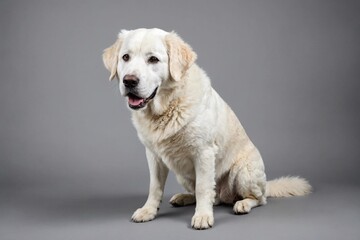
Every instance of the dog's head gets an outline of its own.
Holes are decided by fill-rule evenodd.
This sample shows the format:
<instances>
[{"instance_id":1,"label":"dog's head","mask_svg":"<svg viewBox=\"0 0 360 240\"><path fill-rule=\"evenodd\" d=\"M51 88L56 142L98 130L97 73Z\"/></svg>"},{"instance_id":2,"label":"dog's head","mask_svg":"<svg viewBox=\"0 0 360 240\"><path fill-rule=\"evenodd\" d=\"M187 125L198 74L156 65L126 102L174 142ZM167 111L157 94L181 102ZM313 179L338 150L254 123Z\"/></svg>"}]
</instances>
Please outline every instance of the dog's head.
<instances>
[{"instance_id":1,"label":"dog's head","mask_svg":"<svg viewBox=\"0 0 360 240\"><path fill-rule=\"evenodd\" d=\"M196 54L192 51L191 47L187 44L174 32L169 33L159 29L139 29L130 31L123 30L119 33L118 38L114 44L104 50L103 57L104 66L110 71L110 80L117 78L119 81L119 87L121 95L127 97L129 107L134 110L143 109L150 103L168 82L182 80L186 72L196 60Z\"/></svg>"}]
</instances>

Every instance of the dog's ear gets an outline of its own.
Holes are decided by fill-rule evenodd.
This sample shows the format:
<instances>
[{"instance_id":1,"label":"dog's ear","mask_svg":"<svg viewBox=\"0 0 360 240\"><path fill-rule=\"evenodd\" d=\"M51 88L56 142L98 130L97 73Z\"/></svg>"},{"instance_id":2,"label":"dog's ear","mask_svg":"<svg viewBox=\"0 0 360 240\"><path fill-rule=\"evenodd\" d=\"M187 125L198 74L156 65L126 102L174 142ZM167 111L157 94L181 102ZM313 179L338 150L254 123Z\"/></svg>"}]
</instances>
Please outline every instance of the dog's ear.
<instances>
[{"instance_id":1,"label":"dog's ear","mask_svg":"<svg viewBox=\"0 0 360 240\"><path fill-rule=\"evenodd\" d=\"M189 45L182 40L175 32L171 32L165 36L165 41L167 48L169 59L169 68L171 76L175 81L180 81L186 72L192 65L195 61L197 57L196 53L192 49Z\"/></svg>"},{"instance_id":2,"label":"dog's ear","mask_svg":"<svg viewBox=\"0 0 360 240\"><path fill-rule=\"evenodd\" d=\"M110 81L115 78L119 74L117 73L118 57L119 53L123 40L124 34L125 34L129 31L123 30L119 33L118 38L114 44L104 50L103 52L102 59L103 57L103 62L107 70L110 71L110 75L109 79Z\"/></svg>"}]
</instances>

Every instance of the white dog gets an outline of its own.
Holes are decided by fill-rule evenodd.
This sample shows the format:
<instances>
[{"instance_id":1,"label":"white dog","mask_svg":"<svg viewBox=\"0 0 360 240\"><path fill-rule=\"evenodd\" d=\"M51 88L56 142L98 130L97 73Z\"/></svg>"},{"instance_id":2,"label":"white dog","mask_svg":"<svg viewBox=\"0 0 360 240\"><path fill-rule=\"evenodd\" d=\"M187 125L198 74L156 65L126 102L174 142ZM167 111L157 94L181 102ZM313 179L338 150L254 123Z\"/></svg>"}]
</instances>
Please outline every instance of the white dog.
<instances>
[{"instance_id":1,"label":"white dog","mask_svg":"<svg viewBox=\"0 0 360 240\"><path fill-rule=\"evenodd\" d=\"M170 203L175 206L183 206L196 203L196 210L191 222L192 227L196 229L206 229L214 225L213 205L221 203L234 204L233 210L237 214L246 214L254 207L266 204L266 196L281 197L305 195L311 191L311 187L306 180L298 177L286 177L266 182L263 161L259 152L246 134L235 114L211 86L210 81L204 71L195 64L196 54L177 34L157 29L138 29L130 31L121 30L115 43L104 51L103 58L105 66L110 72L110 80L118 78L121 95L125 97L132 114L132 119L141 141L145 147L150 173L150 185L148 198L143 207L136 210L132 217L133 222L145 222L155 218L162 198L165 183L169 169L174 172L180 184L186 189L187 193L177 194L171 198Z\"/></svg>"}]
</instances>

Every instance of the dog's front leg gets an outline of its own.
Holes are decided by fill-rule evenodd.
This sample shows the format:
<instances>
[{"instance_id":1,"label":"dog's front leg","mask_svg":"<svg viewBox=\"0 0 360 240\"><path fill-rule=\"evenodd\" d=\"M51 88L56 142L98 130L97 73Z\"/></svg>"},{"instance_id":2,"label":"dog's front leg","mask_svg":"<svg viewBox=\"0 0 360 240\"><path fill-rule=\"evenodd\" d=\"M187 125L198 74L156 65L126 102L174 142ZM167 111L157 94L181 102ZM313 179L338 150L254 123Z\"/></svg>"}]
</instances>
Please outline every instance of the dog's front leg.
<instances>
[{"instance_id":1,"label":"dog's front leg","mask_svg":"<svg viewBox=\"0 0 360 240\"><path fill-rule=\"evenodd\" d=\"M196 208L195 213L192 219L192 227L196 229L207 229L213 226L214 222L213 210L213 206L215 199L215 157L212 149L203 151L195 160L194 163L196 175L196 186L195 190L196 198Z\"/></svg>"},{"instance_id":2,"label":"dog's front leg","mask_svg":"<svg viewBox=\"0 0 360 240\"><path fill-rule=\"evenodd\" d=\"M148 163L150 175L150 184L148 198L146 202L142 208L137 209L134 213L132 217L132 221L137 222L143 222L150 221L154 219L157 213L163 194L165 183L168 173L168 169L161 160L154 155L150 150L146 149L146 155Z\"/></svg>"}]
</instances>

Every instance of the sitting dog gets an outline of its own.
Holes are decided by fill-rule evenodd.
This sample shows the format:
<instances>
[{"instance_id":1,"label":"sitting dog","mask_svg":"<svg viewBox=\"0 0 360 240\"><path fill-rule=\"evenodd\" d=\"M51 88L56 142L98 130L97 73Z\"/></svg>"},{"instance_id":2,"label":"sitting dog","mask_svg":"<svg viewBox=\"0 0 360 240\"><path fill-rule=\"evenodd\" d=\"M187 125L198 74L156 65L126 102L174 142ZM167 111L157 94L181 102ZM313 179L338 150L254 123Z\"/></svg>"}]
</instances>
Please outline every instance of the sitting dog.
<instances>
[{"instance_id":1,"label":"sitting dog","mask_svg":"<svg viewBox=\"0 0 360 240\"><path fill-rule=\"evenodd\" d=\"M164 186L169 170L174 172L178 181L188 192L174 195L169 202L175 206L183 206L196 203L196 210L191 222L192 227L196 229L206 229L214 225L213 204L233 204L233 209L236 214L249 213L252 208L266 204L266 197L281 197L305 195L311 191L311 187L305 179L297 177L284 177L266 182L263 160L258 150L250 140L235 114L213 88L207 75L195 62L197 56L190 46L186 43L174 32L168 32L158 29L137 29L131 31L121 30L115 43L104 51L103 56L104 65L110 72L110 80L118 78L120 94L127 99L127 104L132 114L132 120L141 142L145 146L150 175L150 185L148 198L144 206L136 210L132 217L133 222L145 222L155 218L163 195Z\"/></svg>"}]
</instances>

